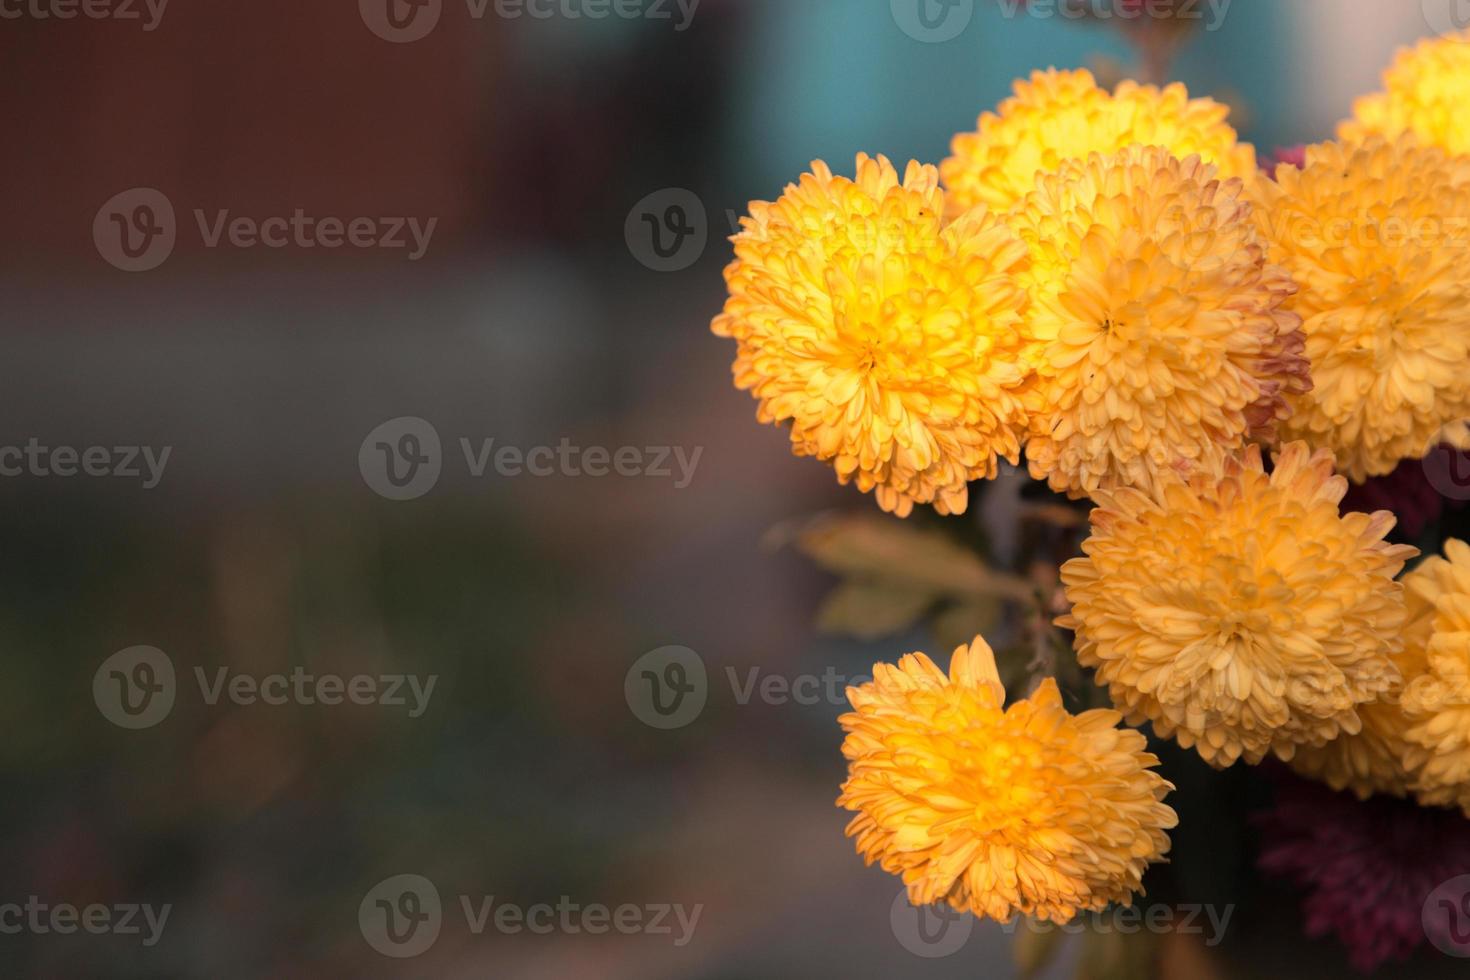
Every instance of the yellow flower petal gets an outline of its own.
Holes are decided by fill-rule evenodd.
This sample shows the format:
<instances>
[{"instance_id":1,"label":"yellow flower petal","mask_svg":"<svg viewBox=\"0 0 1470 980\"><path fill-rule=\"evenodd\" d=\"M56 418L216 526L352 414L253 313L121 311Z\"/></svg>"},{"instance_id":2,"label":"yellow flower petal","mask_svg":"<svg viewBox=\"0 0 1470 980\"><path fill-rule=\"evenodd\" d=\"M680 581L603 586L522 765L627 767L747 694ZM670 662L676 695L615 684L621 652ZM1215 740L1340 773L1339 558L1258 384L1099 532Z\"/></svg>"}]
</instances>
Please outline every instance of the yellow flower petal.
<instances>
[{"instance_id":1,"label":"yellow flower petal","mask_svg":"<svg viewBox=\"0 0 1470 980\"><path fill-rule=\"evenodd\" d=\"M1066 923L1080 912L1131 901L1149 864L1162 859L1170 844L1165 831L1178 823L1176 813L1161 801L1173 787L1150 768L1157 764L1138 732L1118 731L1114 712L1066 713L1054 682L1047 680L1032 698L1005 707L991 648L979 637L955 651L947 676L923 653L908 654L895 666L876 664L872 683L848 690L854 711L841 717L849 775L838 804L856 813L847 830L865 859L902 878L913 904L947 903L958 910L1007 921L1017 914Z\"/></svg>"}]
</instances>

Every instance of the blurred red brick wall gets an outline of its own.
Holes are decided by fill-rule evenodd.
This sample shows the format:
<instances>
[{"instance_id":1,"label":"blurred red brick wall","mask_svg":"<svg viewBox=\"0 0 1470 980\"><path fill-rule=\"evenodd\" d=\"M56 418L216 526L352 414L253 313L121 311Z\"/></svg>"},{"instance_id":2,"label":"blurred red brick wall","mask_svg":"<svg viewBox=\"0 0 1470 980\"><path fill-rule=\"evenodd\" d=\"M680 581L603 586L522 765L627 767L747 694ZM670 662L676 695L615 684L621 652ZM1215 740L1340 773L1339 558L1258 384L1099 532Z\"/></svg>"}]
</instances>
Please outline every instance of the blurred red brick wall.
<instances>
[{"instance_id":1,"label":"blurred red brick wall","mask_svg":"<svg viewBox=\"0 0 1470 980\"><path fill-rule=\"evenodd\" d=\"M38 19L28 13L0 20L0 77L3 81L0 209L4 258L11 263L92 261L91 219L105 200L128 187L159 188L174 202L183 223L194 207L260 217L303 209L321 216L438 216L437 241L453 240L480 222L487 182L484 116L497 91L494 22L475 23L451 2L434 33L411 44L392 44L369 32L353 0L171 0L154 30L144 31L145 0L132 0L141 20ZM3 0L9 15L53 0ZM200 248L198 234L180 235L179 249Z\"/></svg>"}]
</instances>

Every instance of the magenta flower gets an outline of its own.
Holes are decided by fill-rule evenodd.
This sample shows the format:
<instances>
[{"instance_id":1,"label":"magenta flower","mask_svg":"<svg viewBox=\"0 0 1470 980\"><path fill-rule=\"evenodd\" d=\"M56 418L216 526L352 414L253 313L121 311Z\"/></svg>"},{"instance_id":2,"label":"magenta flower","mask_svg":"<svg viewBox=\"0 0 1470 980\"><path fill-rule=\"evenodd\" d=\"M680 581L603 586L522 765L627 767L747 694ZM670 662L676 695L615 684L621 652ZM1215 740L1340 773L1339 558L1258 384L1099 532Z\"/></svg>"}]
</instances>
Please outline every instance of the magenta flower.
<instances>
[{"instance_id":1,"label":"magenta flower","mask_svg":"<svg viewBox=\"0 0 1470 980\"><path fill-rule=\"evenodd\" d=\"M1306 144L1291 147L1277 148L1274 153L1261 161L1261 168L1274 179L1279 168L1284 165L1289 165L1304 169L1305 165Z\"/></svg>"},{"instance_id":2,"label":"magenta flower","mask_svg":"<svg viewBox=\"0 0 1470 980\"><path fill-rule=\"evenodd\" d=\"M1398 530L1409 540L1417 539L1426 527L1441 518L1444 507L1444 498L1426 476L1425 463L1419 460L1404 460L1388 475L1368 479L1362 485L1352 484L1340 505L1342 513L1353 512L1371 513L1381 510L1391 511L1398 519Z\"/></svg>"},{"instance_id":3,"label":"magenta flower","mask_svg":"<svg viewBox=\"0 0 1470 980\"><path fill-rule=\"evenodd\" d=\"M1312 782L1283 776L1278 786L1276 808L1256 817L1265 838L1257 866L1265 873L1288 880L1302 892L1306 935L1313 937L1335 934L1347 949L1353 967L1366 974L1390 959L1406 960L1426 938L1422 917L1426 901L1441 884L1470 872L1470 821L1456 810L1423 808L1410 801L1378 796L1364 802Z\"/></svg>"},{"instance_id":4,"label":"magenta flower","mask_svg":"<svg viewBox=\"0 0 1470 980\"><path fill-rule=\"evenodd\" d=\"M1470 455L1447 445L1439 445L1430 451L1423 460L1404 460L1388 475L1368 479L1362 485L1352 484L1341 504L1340 510L1370 513L1380 510L1390 510L1398 519L1398 530L1407 540L1415 540L1432 524L1440 520L1446 509L1457 510L1470 498Z\"/></svg>"}]
</instances>

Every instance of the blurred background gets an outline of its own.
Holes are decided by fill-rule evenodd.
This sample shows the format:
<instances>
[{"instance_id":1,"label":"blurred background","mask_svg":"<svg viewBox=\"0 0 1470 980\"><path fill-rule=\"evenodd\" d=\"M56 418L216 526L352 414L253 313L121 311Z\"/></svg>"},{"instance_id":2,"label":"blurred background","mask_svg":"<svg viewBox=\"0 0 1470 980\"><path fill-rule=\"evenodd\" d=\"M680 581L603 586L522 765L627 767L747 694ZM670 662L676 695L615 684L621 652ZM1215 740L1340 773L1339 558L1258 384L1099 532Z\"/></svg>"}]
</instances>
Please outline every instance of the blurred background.
<instances>
[{"instance_id":1,"label":"blurred background","mask_svg":"<svg viewBox=\"0 0 1470 980\"><path fill-rule=\"evenodd\" d=\"M836 578L789 544L813 514L877 511L822 467L796 458L729 380L730 345L709 335L734 218L824 157L843 173L858 150L932 162L1032 68L1091 66L1110 78L1131 72L1134 54L1118 30L976 0L956 37L926 40L901 0L646 0L599 19L597 0L514 3L470 0L2 2L3 81L0 446L38 448L0 477L0 768L0 903L171 907L160 936L25 929L0 935L0 974L44 978L463 977L528 978L1013 977L1010 938L986 924L941 949L905 931L896 880L858 861L833 801L843 775L837 697L781 696L799 677L850 679L910 648L944 653L928 628L865 644L821 631L815 619ZM1242 136L1270 149L1326 137L1402 45L1433 31L1419 1L1237 0L1200 6L1205 25L1179 52L1172 76L1231 104ZM1249 774L1208 775L1175 757L1185 823L1219 867L1161 883L1167 901L1236 905L1222 943L1181 940L1182 976L1348 975L1338 946L1303 940L1292 900L1234 875L1259 786ZM248 693L207 696L218 678L288 675L436 678L420 713L396 704L252 703ZM463 911L493 904L700 908L696 928L658 932L482 929ZM705 707L680 728L655 728L637 706L638 658L667 646L689 648L707 672ZM383 954L371 937L380 884L401 874L432 882L443 904L438 941L411 959ZM175 673L166 714L134 729L105 706L113 684L161 677L103 661L139 645L160 650ZM549 477L483 451L562 451ZM1046 975L1071 977L1081 956L1074 942ZM752 677L777 686L742 698Z\"/></svg>"}]
</instances>

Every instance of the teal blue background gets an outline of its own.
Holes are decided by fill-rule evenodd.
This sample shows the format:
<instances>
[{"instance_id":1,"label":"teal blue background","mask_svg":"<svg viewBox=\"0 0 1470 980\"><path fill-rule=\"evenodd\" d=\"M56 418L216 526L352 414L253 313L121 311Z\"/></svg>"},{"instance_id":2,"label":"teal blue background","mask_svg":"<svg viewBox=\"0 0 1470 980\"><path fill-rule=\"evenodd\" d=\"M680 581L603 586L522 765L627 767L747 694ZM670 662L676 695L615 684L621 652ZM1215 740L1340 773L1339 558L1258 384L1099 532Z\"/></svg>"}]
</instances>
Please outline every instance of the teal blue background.
<instances>
[{"instance_id":1,"label":"teal blue background","mask_svg":"<svg viewBox=\"0 0 1470 980\"><path fill-rule=\"evenodd\" d=\"M848 162L857 151L882 152L898 161L913 158L936 163L946 155L952 134L973 128L978 114L1008 96L1013 80L1041 67L1092 67L1098 55L1131 65L1133 51L1120 32L1102 23L1078 23L1061 18L1005 17L998 0L977 0L973 21L957 39L939 44L918 43L895 26L886 0L777 0L755 22L758 33L745 48L747 62L729 158L740 173L766 186L782 186L815 158ZM1249 107L1243 136L1265 149L1329 136L1293 130L1293 101L1285 94L1292 72L1292 24L1285 3L1235 0L1217 31L1200 33L1181 50L1172 75L1198 95L1228 95Z\"/></svg>"}]
</instances>

